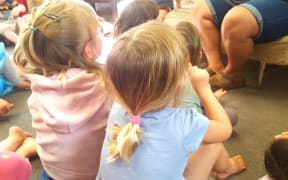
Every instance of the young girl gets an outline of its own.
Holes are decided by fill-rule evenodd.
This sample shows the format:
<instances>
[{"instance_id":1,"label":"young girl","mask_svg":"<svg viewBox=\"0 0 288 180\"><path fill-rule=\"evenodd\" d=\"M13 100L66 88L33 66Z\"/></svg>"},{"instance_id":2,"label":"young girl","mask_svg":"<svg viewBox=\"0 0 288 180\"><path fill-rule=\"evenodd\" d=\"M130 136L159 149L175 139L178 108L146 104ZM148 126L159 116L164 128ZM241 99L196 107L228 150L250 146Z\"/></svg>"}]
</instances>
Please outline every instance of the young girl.
<instances>
[{"instance_id":1,"label":"young girl","mask_svg":"<svg viewBox=\"0 0 288 180\"><path fill-rule=\"evenodd\" d=\"M95 12L89 4L83 1L75 0L55 0L48 1L34 10L31 15L31 23L29 27L23 31L19 45L16 50L15 61L20 67L28 73L27 76L31 82L31 87L32 93L28 100L28 104L32 117L32 125L36 132L37 151L46 172L53 179L61 179L86 180L95 179L98 169L105 128L108 115L111 105L107 95L104 91L101 66L95 61L101 51L101 41L100 37L101 29Z\"/></svg>"},{"instance_id":2,"label":"young girl","mask_svg":"<svg viewBox=\"0 0 288 180\"><path fill-rule=\"evenodd\" d=\"M175 28L184 38L185 42L185 46L187 47L189 54L190 63L193 65L199 65L202 57L202 54L200 41L197 28L191 23L187 21L183 21L179 23L178 23ZM202 112L201 105L199 98L193 89L191 84L187 78L185 81L184 89L181 98L180 105L183 107L195 107L200 111L198 112ZM232 125L233 127L238 121L238 114L236 110L234 108L230 107L224 106L224 110L225 110L229 118ZM219 100L225 95L227 91L223 89L219 89L214 92L214 93L218 100Z\"/></svg>"},{"instance_id":3,"label":"young girl","mask_svg":"<svg viewBox=\"0 0 288 180\"><path fill-rule=\"evenodd\" d=\"M97 178L107 180L135 179L139 180L146 179L152 180L161 179L184 179L184 175L188 179L207 179L212 169L218 178L223 179L232 174L242 171L246 167L240 155L230 159L222 143L226 139L230 136L232 128L227 116L208 85L208 72L194 67L189 66L189 76L207 112L208 119L193 108L175 108L182 89L188 63L182 38L173 28L160 22L150 21L130 30L118 37L107 59L106 67L107 79L107 85L117 101L113 106L108 120L107 131L102 150L100 168Z\"/></svg>"}]
</instances>

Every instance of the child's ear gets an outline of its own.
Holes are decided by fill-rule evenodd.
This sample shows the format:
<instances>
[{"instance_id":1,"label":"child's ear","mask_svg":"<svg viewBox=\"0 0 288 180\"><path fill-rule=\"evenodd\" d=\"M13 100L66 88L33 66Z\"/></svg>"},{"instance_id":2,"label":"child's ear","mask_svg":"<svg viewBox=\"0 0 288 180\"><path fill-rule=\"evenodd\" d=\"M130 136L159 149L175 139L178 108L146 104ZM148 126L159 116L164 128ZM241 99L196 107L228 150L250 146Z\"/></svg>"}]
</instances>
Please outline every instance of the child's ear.
<instances>
[{"instance_id":1,"label":"child's ear","mask_svg":"<svg viewBox=\"0 0 288 180\"><path fill-rule=\"evenodd\" d=\"M93 49L91 41L89 41L85 44L82 54L85 58L91 60L89 59L93 59L94 55L93 53Z\"/></svg>"}]
</instances>

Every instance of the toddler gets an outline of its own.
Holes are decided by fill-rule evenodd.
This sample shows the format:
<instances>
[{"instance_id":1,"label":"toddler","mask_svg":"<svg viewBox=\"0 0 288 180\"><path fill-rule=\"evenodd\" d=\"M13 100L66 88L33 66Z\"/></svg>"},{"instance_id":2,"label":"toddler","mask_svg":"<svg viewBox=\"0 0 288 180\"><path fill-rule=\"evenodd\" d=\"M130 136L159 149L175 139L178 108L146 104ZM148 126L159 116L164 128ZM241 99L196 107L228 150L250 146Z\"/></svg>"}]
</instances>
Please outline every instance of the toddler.
<instances>
[{"instance_id":1,"label":"toddler","mask_svg":"<svg viewBox=\"0 0 288 180\"><path fill-rule=\"evenodd\" d=\"M184 37L185 43L186 48L187 46L190 62L193 65L199 65L202 57L202 53L200 41L197 28L191 23L187 21L182 21L176 25L176 30ZM190 83L188 77L185 81L184 89L182 95L180 103L181 106L186 107L193 107L197 108L199 112L202 112L202 109L201 104L199 98L193 89ZM233 127L238 121L238 115L237 111L233 108L231 107L225 106L223 107L227 114L229 118L232 125ZM214 93L217 99L219 100L225 95L227 91L223 89L219 89L214 92Z\"/></svg>"},{"instance_id":2,"label":"toddler","mask_svg":"<svg viewBox=\"0 0 288 180\"><path fill-rule=\"evenodd\" d=\"M100 153L104 137L107 118L111 107L111 103L103 86L102 67L96 60L101 52L101 28L96 14L92 7L86 2L77 0L54 0L50 1L46 1L40 6L32 10L30 23L27 28L23 30L20 41L15 52L14 60L21 70L27 73L27 77L31 82L31 87L32 93L28 100L28 105L32 118L32 125L36 132L37 151L44 169L43 174L53 179L70 180L94 180L97 174L100 158Z\"/></svg>"},{"instance_id":3,"label":"toddler","mask_svg":"<svg viewBox=\"0 0 288 180\"><path fill-rule=\"evenodd\" d=\"M240 172L245 169L245 165L240 155L230 158L222 143L230 136L232 127L226 114L208 85L209 77L207 71L190 66L187 70L188 63L182 37L170 26L160 22L150 21L134 28L126 32L117 38L107 59L106 68L106 79L107 87L116 100L108 119L107 130L102 150L100 167L97 179L112 180L147 179L151 180L172 179L207 179L212 169L218 179L224 179L233 174ZM199 113L193 108L178 108L174 105L178 103L186 71L190 72L189 77L205 108L208 118Z\"/></svg>"}]
</instances>

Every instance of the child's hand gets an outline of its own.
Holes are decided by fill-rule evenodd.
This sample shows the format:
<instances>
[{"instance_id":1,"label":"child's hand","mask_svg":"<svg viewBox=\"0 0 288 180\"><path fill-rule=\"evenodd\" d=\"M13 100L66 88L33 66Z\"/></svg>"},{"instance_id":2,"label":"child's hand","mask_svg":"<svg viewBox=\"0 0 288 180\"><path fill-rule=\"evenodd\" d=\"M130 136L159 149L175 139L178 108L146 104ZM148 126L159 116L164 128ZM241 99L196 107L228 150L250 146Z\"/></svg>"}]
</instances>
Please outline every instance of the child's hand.
<instances>
[{"instance_id":1,"label":"child's hand","mask_svg":"<svg viewBox=\"0 0 288 180\"><path fill-rule=\"evenodd\" d=\"M198 92L203 89L210 88L209 85L209 75L207 71L199 68L197 66L193 66L189 65L188 74L191 81L192 85L196 92Z\"/></svg>"},{"instance_id":2,"label":"child's hand","mask_svg":"<svg viewBox=\"0 0 288 180\"><path fill-rule=\"evenodd\" d=\"M10 16L14 17L18 17L20 14L21 13L26 11L26 9L24 5L20 4L17 5L19 6L14 7L11 12L10 15Z\"/></svg>"},{"instance_id":3,"label":"child's hand","mask_svg":"<svg viewBox=\"0 0 288 180\"><path fill-rule=\"evenodd\" d=\"M219 100L228 92L222 88L217 90L214 92L215 97Z\"/></svg>"}]
</instances>

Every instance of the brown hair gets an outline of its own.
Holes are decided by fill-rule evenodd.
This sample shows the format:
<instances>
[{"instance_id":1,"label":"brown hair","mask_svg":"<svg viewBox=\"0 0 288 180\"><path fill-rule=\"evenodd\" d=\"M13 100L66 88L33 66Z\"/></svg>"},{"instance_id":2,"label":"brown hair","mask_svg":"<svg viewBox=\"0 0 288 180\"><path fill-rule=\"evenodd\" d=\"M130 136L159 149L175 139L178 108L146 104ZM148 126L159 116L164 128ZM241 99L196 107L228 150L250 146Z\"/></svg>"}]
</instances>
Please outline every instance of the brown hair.
<instances>
[{"instance_id":1,"label":"brown hair","mask_svg":"<svg viewBox=\"0 0 288 180\"><path fill-rule=\"evenodd\" d=\"M190 61L192 65L198 65L200 61L201 55L201 47L198 30L197 29L193 24L187 21L180 21L176 26L176 30L183 36L185 40L185 44L188 50L190 58Z\"/></svg>"},{"instance_id":2,"label":"brown hair","mask_svg":"<svg viewBox=\"0 0 288 180\"><path fill-rule=\"evenodd\" d=\"M121 35L115 42L106 62L106 69L107 77L106 81L116 99L126 110L130 116L139 116L145 112L154 111L168 106L179 94L179 90L182 89L185 69L187 66L185 55L186 48L183 48L183 39L173 28L166 24L156 21L152 21L143 24L132 29ZM120 158L128 161L133 153L135 149L140 142L141 133L139 125L129 122L125 127L114 126L111 131L111 141L109 147L109 151L110 155L109 160Z\"/></svg>"},{"instance_id":3,"label":"brown hair","mask_svg":"<svg viewBox=\"0 0 288 180\"><path fill-rule=\"evenodd\" d=\"M116 22L114 28L114 37L118 37L121 34L132 28L148 21L149 20L153 20L157 18L159 11L158 12L158 7L153 1L149 0L135 0L130 3L124 8Z\"/></svg>"}]
</instances>

